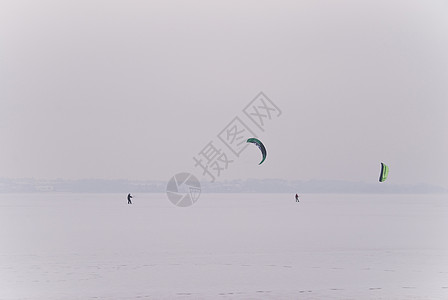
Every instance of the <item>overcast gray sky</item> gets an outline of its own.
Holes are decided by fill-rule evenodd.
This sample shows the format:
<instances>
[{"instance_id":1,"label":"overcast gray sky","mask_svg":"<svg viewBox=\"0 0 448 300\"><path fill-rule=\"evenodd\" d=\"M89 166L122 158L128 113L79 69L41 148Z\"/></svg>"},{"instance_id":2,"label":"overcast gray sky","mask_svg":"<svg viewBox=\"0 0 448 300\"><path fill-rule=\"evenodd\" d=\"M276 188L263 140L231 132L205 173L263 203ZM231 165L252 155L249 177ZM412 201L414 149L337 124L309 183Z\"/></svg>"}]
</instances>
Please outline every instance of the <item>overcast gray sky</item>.
<instances>
[{"instance_id":1,"label":"overcast gray sky","mask_svg":"<svg viewBox=\"0 0 448 300\"><path fill-rule=\"evenodd\" d=\"M259 167L260 153L256 147L249 147L237 158L221 174L219 179L247 178L330 179L377 182L381 160L390 166L390 183L430 183L448 187L448 1L318 1L314 0L290 1L0 1L0 7L0 177L142 179L168 179L177 172L186 171L201 177L202 170L194 166L193 158L211 141L220 146L217 136L235 116L243 116L242 110L261 90L280 108L282 115L270 121L263 132L255 132L268 148L268 159Z\"/></svg>"}]
</instances>

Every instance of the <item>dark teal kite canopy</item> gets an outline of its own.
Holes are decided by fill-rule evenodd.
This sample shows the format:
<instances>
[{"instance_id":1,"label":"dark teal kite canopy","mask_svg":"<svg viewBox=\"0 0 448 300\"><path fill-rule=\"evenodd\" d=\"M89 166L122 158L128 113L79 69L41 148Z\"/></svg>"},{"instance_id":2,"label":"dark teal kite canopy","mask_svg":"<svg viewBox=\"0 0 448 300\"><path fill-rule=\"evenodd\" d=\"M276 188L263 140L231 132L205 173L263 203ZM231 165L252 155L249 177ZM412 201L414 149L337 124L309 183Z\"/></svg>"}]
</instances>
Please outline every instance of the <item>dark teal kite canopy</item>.
<instances>
[{"instance_id":1,"label":"dark teal kite canopy","mask_svg":"<svg viewBox=\"0 0 448 300\"><path fill-rule=\"evenodd\" d=\"M267 154L266 148L265 147L261 141L255 138L250 138L246 141L249 143L252 143L256 145L260 150L262 154L262 159L259 165L263 163L266 158Z\"/></svg>"}]
</instances>

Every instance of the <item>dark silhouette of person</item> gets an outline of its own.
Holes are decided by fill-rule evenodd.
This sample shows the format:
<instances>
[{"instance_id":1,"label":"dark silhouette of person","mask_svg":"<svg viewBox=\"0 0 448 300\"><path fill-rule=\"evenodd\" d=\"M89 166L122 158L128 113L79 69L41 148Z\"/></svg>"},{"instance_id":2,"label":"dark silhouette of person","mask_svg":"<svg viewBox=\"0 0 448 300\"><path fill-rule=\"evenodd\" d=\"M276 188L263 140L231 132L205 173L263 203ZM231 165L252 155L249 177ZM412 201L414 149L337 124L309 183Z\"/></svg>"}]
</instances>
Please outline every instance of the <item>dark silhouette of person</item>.
<instances>
[{"instance_id":1,"label":"dark silhouette of person","mask_svg":"<svg viewBox=\"0 0 448 300\"><path fill-rule=\"evenodd\" d=\"M299 197L297 193L295 196L296 202L299 202Z\"/></svg>"},{"instance_id":2,"label":"dark silhouette of person","mask_svg":"<svg viewBox=\"0 0 448 300\"><path fill-rule=\"evenodd\" d=\"M128 204L132 204L131 198L133 198L130 193L129 193L127 197L128 200Z\"/></svg>"}]
</instances>

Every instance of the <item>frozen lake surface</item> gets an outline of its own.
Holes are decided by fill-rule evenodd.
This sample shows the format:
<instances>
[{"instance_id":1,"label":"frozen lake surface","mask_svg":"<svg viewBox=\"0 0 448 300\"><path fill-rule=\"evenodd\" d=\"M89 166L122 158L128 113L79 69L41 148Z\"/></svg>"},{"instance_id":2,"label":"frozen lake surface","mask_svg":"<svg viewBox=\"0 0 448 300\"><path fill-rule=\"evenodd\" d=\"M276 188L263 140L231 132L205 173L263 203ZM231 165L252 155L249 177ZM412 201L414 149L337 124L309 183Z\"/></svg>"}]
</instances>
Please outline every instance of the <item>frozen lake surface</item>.
<instances>
[{"instance_id":1,"label":"frozen lake surface","mask_svg":"<svg viewBox=\"0 0 448 300\"><path fill-rule=\"evenodd\" d=\"M448 299L448 195L353 195L305 194L297 204L292 194L202 194L197 203L190 208L179 208L170 203L165 194L135 194L134 205L127 205L126 195L116 194L0 194L0 299L295 299Z\"/></svg>"}]
</instances>

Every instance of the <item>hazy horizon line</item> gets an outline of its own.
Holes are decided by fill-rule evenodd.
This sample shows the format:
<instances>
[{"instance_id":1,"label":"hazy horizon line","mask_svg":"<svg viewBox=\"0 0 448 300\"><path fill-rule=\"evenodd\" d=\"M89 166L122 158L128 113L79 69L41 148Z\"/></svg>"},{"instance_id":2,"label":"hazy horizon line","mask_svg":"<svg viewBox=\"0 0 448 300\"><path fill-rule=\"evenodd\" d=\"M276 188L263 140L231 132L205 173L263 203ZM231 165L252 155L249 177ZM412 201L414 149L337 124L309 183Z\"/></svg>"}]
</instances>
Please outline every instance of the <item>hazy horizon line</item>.
<instances>
[{"instance_id":1,"label":"hazy horizon line","mask_svg":"<svg viewBox=\"0 0 448 300\"><path fill-rule=\"evenodd\" d=\"M424 183L407 184L354 181L335 179L291 179L269 178L263 179L249 178L247 179L230 179L214 182L200 181L201 191L205 193L209 192L226 193L257 193L255 192L266 193L376 193L448 193L448 189L442 186L432 184ZM0 192L4 193L13 192L85 192L102 193L147 192L151 193L158 192L162 193L166 192L168 180L161 180L105 179L65 179L61 178L51 179L23 178L0 178Z\"/></svg>"}]
</instances>

